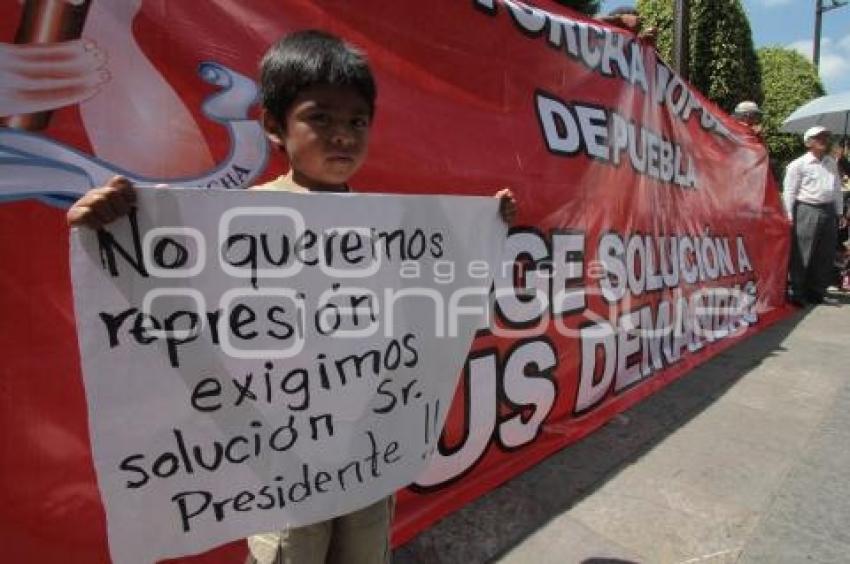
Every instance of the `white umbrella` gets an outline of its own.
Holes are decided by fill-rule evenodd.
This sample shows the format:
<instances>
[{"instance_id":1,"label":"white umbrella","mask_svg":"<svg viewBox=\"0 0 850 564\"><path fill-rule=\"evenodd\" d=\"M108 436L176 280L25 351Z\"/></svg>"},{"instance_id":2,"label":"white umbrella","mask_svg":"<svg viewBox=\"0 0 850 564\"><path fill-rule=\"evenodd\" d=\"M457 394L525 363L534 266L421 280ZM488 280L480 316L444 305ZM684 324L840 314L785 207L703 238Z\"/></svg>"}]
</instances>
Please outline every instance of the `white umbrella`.
<instances>
[{"instance_id":1,"label":"white umbrella","mask_svg":"<svg viewBox=\"0 0 850 564\"><path fill-rule=\"evenodd\" d=\"M813 100L796 109L783 123L780 130L789 133L803 133L812 126L824 126L834 134L842 134L847 135L850 124L850 91L837 94L824 96Z\"/></svg>"}]
</instances>

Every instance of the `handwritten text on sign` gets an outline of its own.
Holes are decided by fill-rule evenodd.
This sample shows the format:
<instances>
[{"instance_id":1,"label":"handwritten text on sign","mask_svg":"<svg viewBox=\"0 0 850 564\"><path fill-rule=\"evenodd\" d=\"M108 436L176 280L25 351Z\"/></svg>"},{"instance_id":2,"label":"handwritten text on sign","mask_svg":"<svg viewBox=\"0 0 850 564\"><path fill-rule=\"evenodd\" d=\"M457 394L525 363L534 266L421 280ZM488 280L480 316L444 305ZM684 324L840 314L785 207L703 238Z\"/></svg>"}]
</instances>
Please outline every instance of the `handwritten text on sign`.
<instances>
[{"instance_id":1,"label":"handwritten text on sign","mask_svg":"<svg viewBox=\"0 0 850 564\"><path fill-rule=\"evenodd\" d=\"M139 190L138 210L99 233L84 229L72 233L72 262L75 301L96 469L107 513L111 553L117 562L134 562L193 553L254 533L306 524L359 509L412 482L427 464L450 404L459 372L476 330L486 325L488 294L506 230L492 198L299 194L264 191Z\"/></svg>"}]
</instances>

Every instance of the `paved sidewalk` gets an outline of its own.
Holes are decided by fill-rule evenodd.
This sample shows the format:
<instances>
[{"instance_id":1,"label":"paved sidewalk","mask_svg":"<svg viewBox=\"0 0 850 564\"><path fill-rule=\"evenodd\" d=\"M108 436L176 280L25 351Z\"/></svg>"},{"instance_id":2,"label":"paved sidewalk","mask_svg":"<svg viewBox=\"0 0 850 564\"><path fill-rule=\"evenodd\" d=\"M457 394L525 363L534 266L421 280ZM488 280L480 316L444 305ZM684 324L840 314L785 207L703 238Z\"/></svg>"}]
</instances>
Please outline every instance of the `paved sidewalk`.
<instances>
[{"instance_id":1,"label":"paved sidewalk","mask_svg":"<svg viewBox=\"0 0 850 564\"><path fill-rule=\"evenodd\" d=\"M850 563L850 304L806 309L724 353L608 423L605 427L446 519L395 553L395 564L500 562L505 564L698 563Z\"/></svg>"}]
</instances>

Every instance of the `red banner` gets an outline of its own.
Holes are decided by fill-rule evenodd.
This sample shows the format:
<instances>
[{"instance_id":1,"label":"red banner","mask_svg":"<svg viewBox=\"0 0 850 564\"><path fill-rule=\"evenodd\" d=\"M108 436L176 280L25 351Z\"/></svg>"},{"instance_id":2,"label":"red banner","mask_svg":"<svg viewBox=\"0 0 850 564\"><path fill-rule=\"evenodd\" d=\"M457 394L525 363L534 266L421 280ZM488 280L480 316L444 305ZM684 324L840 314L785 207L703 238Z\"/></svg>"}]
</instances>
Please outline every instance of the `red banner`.
<instances>
[{"instance_id":1,"label":"red banner","mask_svg":"<svg viewBox=\"0 0 850 564\"><path fill-rule=\"evenodd\" d=\"M474 341L435 461L418 483L399 493L393 541L402 543L437 520L587 434L618 413L729 346L783 317L789 231L761 144L671 72L653 49L630 36L544 1L475 0L434 2L209 0L199 18L197 3L130 0L68 3L63 0L3 0L0 33L0 276L1 426L0 544L7 562L108 562L104 517L92 465L68 271L68 237L63 215L70 201L119 172L139 182L241 188L278 175L286 168L282 157L271 152L255 119L256 65L267 46L287 31L324 28L365 49L380 86L369 159L352 184L363 191L489 195L507 185L516 193L520 214L506 245L507 270L495 281L495 327ZM243 562L245 544L235 543L187 562Z\"/></svg>"}]
</instances>

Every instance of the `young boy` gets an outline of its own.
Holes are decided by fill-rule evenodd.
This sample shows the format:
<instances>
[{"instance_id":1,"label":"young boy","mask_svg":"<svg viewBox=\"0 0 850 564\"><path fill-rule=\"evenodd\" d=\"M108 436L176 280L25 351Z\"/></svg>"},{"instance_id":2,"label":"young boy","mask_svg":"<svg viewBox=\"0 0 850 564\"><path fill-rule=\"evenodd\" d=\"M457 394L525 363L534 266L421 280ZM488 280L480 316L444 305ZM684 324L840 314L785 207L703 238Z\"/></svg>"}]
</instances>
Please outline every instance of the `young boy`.
<instances>
[{"instance_id":1,"label":"young boy","mask_svg":"<svg viewBox=\"0 0 850 564\"><path fill-rule=\"evenodd\" d=\"M271 143L285 154L290 164L290 170L285 176L255 188L304 192L349 192L348 181L364 162L367 153L370 127L375 111L376 86L366 58L357 50L334 36L318 31L302 31L285 37L270 48L261 61L262 122ZM248 539L251 556L248 561L259 564L303 564L333 562L352 564L367 564L389 562L389 532L392 510L392 496L363 509L313 525L253 536ZM116 176L104 187L90 190L67 213L68 225L98 228L127 213L135 202L135 194L129 180ZM498 191L501 217L510 225L516 213L516 205L510 189Z\"/></svg>"}]
</instances>

